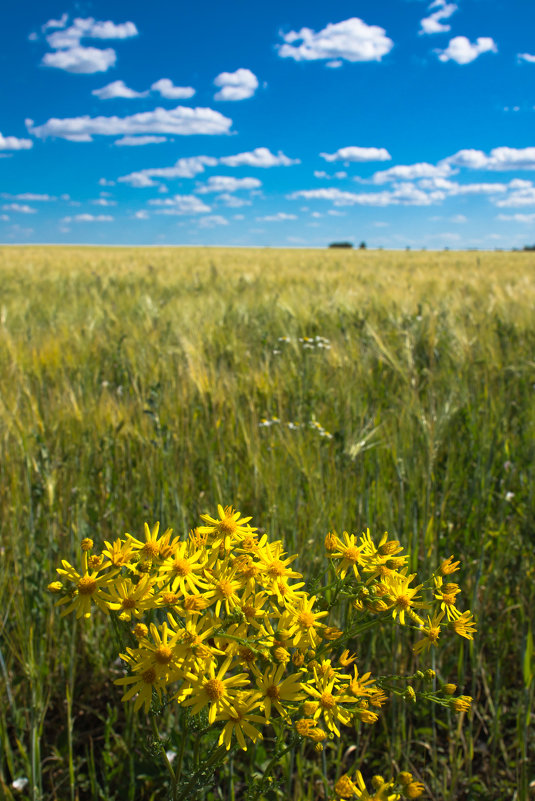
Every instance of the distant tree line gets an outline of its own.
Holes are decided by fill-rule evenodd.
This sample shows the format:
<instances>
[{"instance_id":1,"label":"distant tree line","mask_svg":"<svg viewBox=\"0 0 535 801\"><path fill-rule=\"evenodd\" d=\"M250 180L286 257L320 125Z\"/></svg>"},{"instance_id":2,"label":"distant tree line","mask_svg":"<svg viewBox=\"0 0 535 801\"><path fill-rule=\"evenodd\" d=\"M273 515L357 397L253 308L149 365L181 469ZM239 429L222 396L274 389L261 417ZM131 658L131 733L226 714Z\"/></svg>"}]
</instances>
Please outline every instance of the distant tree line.
<instances>
[{"instance_id":1,"label":"distant tree line","mask_svg":"<svg viewBox=\"0 0 535 801\"><path fill-rule=\"evenodd\" d=\"M328 248L339 248L352 249L354 246L352 242L346 241L341 241L339 242L333 242L329 244ZM359 245L359 249L366 249L366 242L361 241Z\"/></svg>"}]
</instances>

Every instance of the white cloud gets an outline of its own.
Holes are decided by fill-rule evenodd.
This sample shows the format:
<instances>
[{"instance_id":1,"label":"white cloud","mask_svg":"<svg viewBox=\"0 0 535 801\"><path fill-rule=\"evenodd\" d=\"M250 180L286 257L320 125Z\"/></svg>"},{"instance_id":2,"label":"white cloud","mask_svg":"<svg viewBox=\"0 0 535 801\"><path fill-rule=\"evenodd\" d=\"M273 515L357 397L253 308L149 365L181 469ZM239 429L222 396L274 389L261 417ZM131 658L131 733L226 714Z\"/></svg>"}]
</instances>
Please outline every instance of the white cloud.
<instances>
[{"instance_id":1,"label":"white cloud","mask_svg":"<svg viewBox=\"0 0 535 801\"><path fill-rule=\"evenodd\" d=\"M251 201L246 200L235 196L226 192L227 193L220 194L217 199L218 201L223 203L227 206L233 208L239 208L239 207L251 205Z\"/></svg>"},{"instance_id":2,"label":"white cloud","mask_svg":"<svg viewBox=\"0 0 535 801\"><path fill-rule=\"evenodd\" d=\"M299 31L291 31L286 34L280 33L285 43L278 47L279 56L285 58L292 58L297 61L324 60L329 60L332 66L337 66L336 61L345 60L351 62L378 61L392 49L393 41L385 35L385 31L382 27L368 25L361 19L354 17L334 24L330 23L323 29L317 32L309 28L303 28Z\"/></svg>"},{"instance_id":3,"label":"white cloud","mask_svg":"<svg viewBox=\"0 0 535 801\"><path fill-rule=\"evenodd\" d=\"M65 28L67 24L68 20L68 13L63 13L61 19L57 20L52 19L45 23L40 29L44 32L51 28Z\"/></svg>"},{"instance_id":4,"label":"white cloud","mask_svg":"<svg viewBox=\"0 0 535 801\"><path fill-rule=\"evenodd\" d=\"M106 178L102 178L97 182L102 186L113 186L115 185L115 181L104 179Z\"/></svg>"},{"instance_id":5,"label":"white cloud","mask_svg":"<svg viewBox=\"0 0 535 801\"><path fill-rule=\"evenodd\" d=\"M369 147L349 146L338 149L334 154L320 153L320 156L329 162L339 161L354 162L384 161L391 160L391 156L385 148Z\"/></svg>"},{"instance_id":6,"label":"white cloud","mask_svg":"<svg viewBox=\"0 0 535 801\"><path fill-rule=\"evenodd\" d=\"M277 166L289 166L299 164L301 160L289 158L280 150L276 155L271 153L269 149L264 147L259 147L250 152L246 152L231 156L219 158L219 162L227 166L234 167L245 166L267 168Z\"/></svg>"},{"instance_id":7,"label":"white cloud","mask_svg":"<svg viewBox=\"0 0 535 801\"><path fill-rule=\"evenodd\" d=\"M10 219L10 217L8 215L4 214L0 214L0 220L3 221L9 221Z\"/></svg>"},{"instance_id":8,"label":"white cloud","mask_svg":"<svg viewBox=\"0 0 535 801\"><path fill-rule=\"evenodd\" d=\"M176 195L172 197L163 199L159 198L149 200L150 205L162 207L158 209L156 213L165 214L174 214L178 215L195 214L200 214L212 211L211 207L205 204L201 199L194 195Z\"/></svg>"},{"instance_id":9,"label":"white cloud","mask_svg":"<svg viewBox=\"0 0 535 801\"><path fill-rule=\"evenodd\" d=\"M91 200L92 204L104 207L116 206L117 205L117 201L108 199L106 198L98 198L100 199Z\"/></svg>"},{"instance_id":10,"label":"white cloud","mask_svg":"<svg viewBox=\"0 0 535 801\"><path fill-rule=\"evenodd\" d=\"M503 146L491 150L490 155L486 155L483 151L471 149L464 149L443 160L439 164L447 164L474 169L500 171L520 169L535 170L535 147L515 148Z\"/></svg>"},{"instance_id":11,"label":"white cloud","mask_svg":"<svg viewBox=\"0 0 535 801\"><path fill-rule=\"evenodd\" d=\"M461 214L457 214L450 218L450 221L457 224L462 224L467 223L468 219L465 215Z\"/></svg>"},{"instance_id":12,"label":"white cloud","mask_svg":"<svg viewBox=\"0 0 535 801\"><path fill-rule=\"evenodd\" d=\"M51 196L47 194L25 193L20 193L15 195L11 195L7 193L2 193L0 196L7 199L30 201L36 202L41 201L45 202L48 201L53 201L57 199L55 196Z\"/></svg>"},{"instance_id":13,"label":"white cloud","mask_svg":"<svg viewBox=\"0 0 535 801\"><path fill-rule=\"evenodd\" d=\"M59 50L53 53L47 53L43 56L42 63L45 66L61 69L76 74L92 74L98 72L105 72L116 63L116 54L114 50L110 48L104 49L89 47L78 46L65 50Z\"/></svg>"},{"instance_id":14,"label":"white cloud","mask_svg":"<svg viewBox=\"0 0 535 801\"><path fill-rule=\"evenodd\" d=\"M337 171L333 176L324 171L314 171L314 177L321 179L330 179L328 180L337 179L343 179L347 177L347 172L343 171Z\"/></svg>"},{"instance_id":15,"label":"white cloud","mask_svg":"<svg viewBox=\"0 0 535 801\"><path fill-rule=\"evenodd\" d=\"M138 92L126 86L123 80L117 80L99 89L92 90L92 94L103 100L117 98L123 98L127 99L142 98L147 96L149 92Z\"/></svg>"},{"instance_id":16,"label":"white cloud","mask_svg":"<svg viewBox=\"0 0 535 801\"><path fill-rule=\"evenodd\" d=\"M257 77L249 69L239 68L234 73L224 72L218 75L214 80L214 85L222 88L214 97L215 100L228 101L238 101L252 97L259 85Z\"/></svg>"},{"instance_id":17,"label":"white cloud","mask_svg":"<svg viewBox=\"0 0 535 801\"><path fill-rule=\"evenodd\" d=\"M49 46L54 49L69 49L78 45L82 39L124 39L139 35L135 23L129 22L116 24L110 21L98 21L93 18L75 18L71 26L55 32L46 37Z\"/></svg>"},{"instance_id":18,"label":"white cloud","mask_svg":"<svg viewBox=\"0 0 535 801\"><path fill-rule=\"evenodd\" d=\"M418 182L419 188L429 191L435 191L442 192L444 196L453 196L475 194L491 194L502 193L507 191L507 185L502 183L483 183L463 184L438 177L423 179Z\"/></svg>"},{"instance_id":19,"label":"white cloud","mask_svg":"<svg viewBox=\"0 0 535 801\"><path fill-rule=\"evenodd\" d=\"M443 24L441 20L449 18L458 8L458 6L452 3L443 3L440 8L429 16L421 20L421 27L420 34L431 34L445 32L450 30L452 26ZM432 5L435 6L436 2Z\"/></svg>"},{"instance_id":20,"label":"white cloud","mask_svg":"<svg viewBox=\"0 0 535 801\"><path fill-rule=\"evenodd\" d=\"M65 217L60 221L64 223L79 222L107 222L115 220L111 215L94 215L86 213L82 213L71 217L71 216Z\"/></svg>"},{"instance_id":21,"label":"white cloud","mask_svg":"<svg viewBox=\"0 0 535 801\"><path fill-rule=\"evenodd\" d=\"M258 189L262 184L258 179L250 177L242 178L236 178L229 176L211 176L208 180L206 184L200 187L197 192L201 194L210 193L220 193L218 192L231 193L239 190Z\"/></svg>"},{"instance_id":22,"label":"white cloud","mask_svg":"<svg viewBox=\"0 0 535 801\"><path fill-rule=\"evenodd\" d=\"M499 207L519 207L535 205L535 188L533 185L520 187L517 188L514 186L515 182L510 182L510 188L513 190L504 198L500 198L494 204Z\"/></svg>"},{"instance_id":23,"label":"white cloud","mask_svg":"<svg viewBox=\"0 0 535 801\"><path fill-rule=\"evenodd\" d=\"M502 214L497 215L497 219L501 221L511 221L530 224L535 223L535 213L527 214L517 213L512 215Z\"/></svg>"},{"instance_id":24,"label":"white cloud","mask_svg":"<svg viewBox=\"0 0 535 801\"><path fill-rule=\"evenodd\" d=\"M220 215L210 215L212 216L203 217L198 220L199 227L205 228L209 228L222 225L228 225L229 223L227 219Z\"/></svg>"},{"instance_id":25,"label":"white cloud","mask_svg":"<svg viewBox=\"0 0 535 801\"><path fill-rule=\"evenodd\" d=\"M294 220L298 219L296 215L292 214L288 214L283 212L278 212L277 214L260 217L255 218L257 221L274 222Z\"/></svg>"},{"instance_id":26,"label":"white cloud","mask_svg":"<svg viewBox=\"0 0 535 801\"><path fill-rule=\"evenodd\" d=\"M442 193L433 193L429 194L411 184L400 184L392 190L384 190L380 192L368 193L354 193L331 188L311 190L303 190L292 193L287 197L294 199L302 197L309 199L331 200L335 206L364 205L383 207L390 205L430 205L433 201L443 199Z\"/></svg>"},{"instance_id":27,"label":"white cloud","mask_svg":"<svg viewBox=\"0 0 535 801\"><path fill-rule=\"evenodd\" d=\"M530 63L535 63L535 55L534 55L527 53L518 53L517 57L519 61L524 61Z\"/></svg>"},{"instance_id":28,"label":"white cloud","mask_svg":"<svg viewBox=\"0 0 535 801\"><path fill-rule=\"evenodd\" d=\"M167 137L146 135L147 136L126 136L114 142L114 145L121 146L140 146L149 144L162 143L167 141Z\"/></svg>"},{"instance_id":29,"label":"white cloud","mask_svg":"<svg viewBox=\"0 0 535 801\"><path fill-rule=\"evenodd\" d=\"M443 50L437 50L438 57L440 61L445 62L452 60L461 65L467 64L473 61L481 54L487 52L498 52L497 46L492 38L488 37L478 37L475 43L471 43L467 37L463 36L457 36L450 40L447 48Z\"/></svg>"},{"instance_id":30,"label":"white cloud","mask_svg":"<svg viewBox=\"0 0 535 801\"><path fill-rule=\"evenodd\" d=\"M31 207L26 204L11 203L9 204L4 204L1 208L5 211L11 211L28 214L36 213L37 210Z\"/></svg>"},{"instance_id":31,"label":"white cloud","mask_svg":"<svg viewBox=\"0 0 535 801\"><path fill-rule=\"evenodd\" d=\"M127 183L136 188L148 187L158 185L153 179L158 178L172 179L177 178L191 178L204 171L206 166L216 166L218 162L216 158L204 156L198 156L178 159L174 166L166 168L150 168L134 172L119 178L120 182Z\"/></svg>"},{"instance_id":32,"label":"white cloud","mask_svg":"<svg viewBox=\"0 0 535 801\"><path fill-rule=\"evenodd\" d=\"M40 138L45 138L49 136L64 138L71 141L86 142L92 141L93 135L101 135L105 136L162 133L167 134L186 135L199 134L214 135L227 133L233 121L211 108L193 108L179 106L169 110L161 108L124 117L107 116L91 117L87 116L60 119L52 118L40 126L35 126L30 119L25 122L30 133Z\"/></svg>"},{"instance_id":33,"label":"white cloud","mask_svg":"<svg viewBox=\"0 0 535 801\"><path fill-rule=\"evenodd\" d=\"M447 177L455 172L448 163L443 163L439 165L433 165L425 162L408 165L398 165L383 171L376 172L372 177L372 182L376 184L382 184L390 181L403 180L412 180L431 177Z\"/></svg>"},{"instance_id":34,"label":"white cloud","mask_svg":"<svg viewBox=\"0 0 535 801\"><path fill-rule=\"evenodd\" d=\"M135 211L134 218L137 219L145 220L149 218L149 215L147 211L143 210L140 210L136 212Z\"/></svg>"},{"instance_id":35,"label":"white cloud","mask_svg":"<svg viewBox=\"0 0 535 801\"><path fill-rule=\"evenodd\" d=\"M12 136L8 136L4 137L0 132L0 150L16 150L29 149L33 147L33 142L28 139L22 139Z\"/></svg>"},{"instance_id":36,"label":"white cloud","mask_svg":"<svg viewBox=\"0 0 535 801\"><path fill-rule=\"evenodd\" d=\"M167 78L162 78L151 85L151 90L159 93L163 97L167 99L186 99L190 98L195 94L195 90L191 87L185 87L175 86L171 80Z\"/></svg>"}]
</instances>

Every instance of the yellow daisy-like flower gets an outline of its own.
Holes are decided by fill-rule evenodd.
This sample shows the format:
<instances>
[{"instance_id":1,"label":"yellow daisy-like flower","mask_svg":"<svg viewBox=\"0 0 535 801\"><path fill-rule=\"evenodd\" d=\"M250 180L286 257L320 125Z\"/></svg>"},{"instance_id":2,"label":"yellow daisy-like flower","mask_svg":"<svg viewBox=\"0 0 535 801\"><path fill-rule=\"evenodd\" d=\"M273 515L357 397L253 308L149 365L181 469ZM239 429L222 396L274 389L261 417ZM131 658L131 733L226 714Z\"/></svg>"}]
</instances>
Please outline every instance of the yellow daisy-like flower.
<instances>
[{"instance_id":1,"label":"yellow daisy-like flower","mask_svg":"<svg viewBox=\"0 0 535 801\"><path fill-rule=\"evenodd\" d=\"M144 525L145 541L139 540L127 533L126 535L134 550L144 559L150 561L159 558L160 552L160 545L158 538L160 523L156 522L151 530L146 522ZM163 536L168 533L165 531Z\"/></svg>"},{"instance_id":2,"label":"yellow daisy-like flower","mask_svg":"<svg viewBox=\"0 0 535 801\"><path fill-rule=\"evenodd\" d=\"M108 614L104 590L112 585L118 570L116 569L98 576L100 569L88 571L87 566L87 552L83 552L82 559L84 574L80 574L68 561L62 560L62 568L57 568L57 572L74 585L70 593L57 602L55 606L69 604L62 612L62 616L75 610L77 618L89 618L91 614L92 603Z\"/></svg>"},{"instance_id":3,"label":"yellow daisy-like flower","mask_svg":"<svg viewBox=\"0 0 535 801\"><path fill-rule=\"evenodd\" d=\"M282 545L279 543L274 545L267 545L263 549L259 549L257 555L262 571L262 575L261 580L265 588L269 590L275 582L286 581L291 578L300 579L303 575L295 571L288 566L298 557L296 555L283 559L284 553L282 550Z\"/></svg>"},{"instance_id":4,"label":"yellow daisy-like flower","mask_svg":"<svg viewBox=\"0 0 535 801\"><path fill-rule=\"evenodd\" d=\"M127 566L134 552L132 543L118 538L112 543L105 541L105 547L101 554L108 559L113 566L119 568L123 566Z\"/></svg>"},{"instance_id":5,"label":"yellow daisy-like flower","mask_svg":"<svg viewBox=\"0 0 535 801\"><path fill-rule=\"evenodd\" d=\"M415 587L409 586L416 574L397 574L386 576L380 581L385 593L383 599L389 601L392 606L392 616L394 619L398 618L401 625L405 625L405 613L414 621L421 625L423 624L422 619L418 617L414 611L414 608L422 608L427 607L425 603L418 600L419 596L417 594L423 585L419 585Z\"/></svg>"},{"instance_id":6,"label":"yellow daisy-like flower","mask_svg":"<svg viewBox=\"0 0 535 801\"><path fill-rule=\"evenodd\" d=\"M150 598L154 580L147 576L143 576L139 582L135 584L128 578L123 579L119 578L107 588L107 592L105 597L107 606L111 610L118 612L120 619L130 621L132 616L139 618L152 604Z\"/></svg>"},{"instance_id":7,"label":"yellow daisy-like flower","mask_svg":"<svg viewBox=\"0 0 535 801\"><path fill-rule=\"evenodd\" d=\"M435 613L432 618L429 615L427 619L427 625L421 626L421 631L425 638L416 643L413 648L414 653L419 654L428 650L437 644L440 633L440 625L445 614L442 610L441 612Z\"/></svg>"},{"instance_id":8,"label":"yellow daisy-like flower","mask_svg":"<svg viewBox=\"0 0 535 801\"><path fill-rule=\"evenodd\" d=\"M271 666L266 669L263 674L257 674L256 683L263 699L264 708L266 721L270 719L272 705L276 708L280 715L286 718L288 715L281 702L286 701L301 701L304 697L301 685L302 674L298 673L294 673L290 674L283 679L286 668L284 663L277 666Z\"/></svg>"},{"instance_id":9,"label":"yellow daisy-like flower","mask_svg":"<svg viewBox=\"0 0 535 801\"><path fill-rule=\"evenodd\" d=\"M223 605L226 612L229 616L235 608L240 606L240 597L238 593L243 587L243 581L236 576L235 571L231 568L227 568L216 575L206 572L207 584L211 588L203 593L203 598L211 604L215 603L215 614L218 618Z\"/></svg>"},{"instance_id":10,"label":"yellow daisy-like flower","mask_svg":"<svg viewBox=\"0 0 535 801\"><path fill-rule=\"evenodd\" d=\"M246 538L258 529L248 526L247 524L251 517L242 518L240 512L234 510L232 506L223 507L218 503L218 512L219 518L214 518L206 514L200 516L209 525L198 527L197 531L200 533L205 533L209 535L212 549L216 549L222 544L226 551L230 550L232 544Z\"/></svg>"},{"instance_id":11,"label":"yellow daisy-like flower","mask_svg":"<svg viewBox=\"0 0 535 801\"><path fill-rule=\"evenodd\" d=\"M165 683L162 681L154 667L148 667L143 672L117 679L113 683L124 686L131 685L129 689L124 693L121 700L125 702L131 699L137 694L134 705L134 711L137 711L143 705L145 713L148 713L152 700L154 690L160 701Z\"/></svg>"},{"instance_id":12,"label":"yellow daisy-like flower","mask_svg":"<svg viewBox=\"0 0 535 801\"><path fill-rule=\"evenodd\" d=\"M224 660L216 674L214 664L210 663L208 667L208 676L204 673L197 675L187 672L186 677L191 684L191 696L181 703L185 706L192 706L192 714L196 714L207 705L209 705L208 722L212 725L218 713L223 711L225 705L233 704L237 697L238 689L249 683L249 677L245 672L232 676L225 677L233 658L230 656Z\"/></svg>"},{"instance_id":13,"label":"yellow daisy-like flower","mask_svg":"<svg viewBox=\"0 0 535 801\"><path fill-rule=\"evenodd\" d=\"M366 562L363 548L358 546L355 535L350 535L345 530L342 535L343 541L336 537L336 541L337 549L330 552L330 558L339 561L335 568L340 577L344 579L348 571L352 570L356 578L360 580L360 575L358 569L358 565L363 566Z\"/></svg>"},{"instance_id":14,"label":"yellow daisy-like flower","mask_svg":"<svg viewBox=\"0 0 535 801\"><path fill-rule=\"evenodd\" d=\"M201 550L196 550L190 553L189 543L183 541L176 544L173 555L166 559L160 567L160 575L168 579L172 591L184 595L195 593L200 589L205 589L207 585L203 572L206 561L206 554Z\"/></svg>"},{"instance_id":15,"label":"yellow daisy-like flower","mask_svg":"<svg viewBox=\"0 0 535 801\"><path fill-rule=\"evenodd\" d=\"M320 622L320 619L328 615L328 611L318 612L313 612L312 609L316 600L316 596L301 598L299 604L289 610L292 615L291 628L291 634L293 634L293 646L300 648L316 648L320 641L319 630L324 624Z\"/></svg>"},{"instance_id":16,"label":"yellow daisy-like flower","mask_svg":"<svg viewBox=\"0 0 535 801\"><path fill-rule=\"evenodd\" d=\"M442 562L439 568L440 573L443 575L447 575L451 574L459 570L460 561L453 562L454 556L452 555L444 560Z\"/></svg>"},{"instance_id":17,"label":"yellow daisy-like flower","mask_svg":"<svg viewBox=\"0 0 535 801\"><path fill-rule=\"evenodd\" d=\"M251 693L241 693L233 700L232 705L224 702L221 709L217 714L215 720L226 721L219 738L219 745L225 745L229 751L232 741L232 736L235 735L242 750L247 750L244 734L255 743L262 738L262 733L253 726L251 722L265 724L263 716L251 713L261 702L260 695L255 692Z\"/></svg>"},{"instance_id":18,"label":"yellow daisy-like flower","mask_svg":"<svg viewBox=\"0 0 535 801\"><path fill-rule=\"evenodd\" d=\"M466 611L450 623L451 627L457 635L461 636L469 640L473 640L473 635L477 630L473 619L473 615L470 611Z\"/></svg>"},{"instance_id":19,"label":"yellow daisy-like flower","mask_svg":"<svg viewBox=\"0 0 535 801\"><path fill-rule=\"evenodd\" d=\"M339 722L347 726L351 718L351 713L340 705L341 703L353 700L346 695L333 694L336 678L327 680L319 676L316 670L314 670L316 682L316 687L309 684L302 684L302 689L316 700L318 705L316 710L313 715L315 721L322 715L328 729L333 732L339 737L340 733L337 723Z\"/></svg>"}]
</instances>

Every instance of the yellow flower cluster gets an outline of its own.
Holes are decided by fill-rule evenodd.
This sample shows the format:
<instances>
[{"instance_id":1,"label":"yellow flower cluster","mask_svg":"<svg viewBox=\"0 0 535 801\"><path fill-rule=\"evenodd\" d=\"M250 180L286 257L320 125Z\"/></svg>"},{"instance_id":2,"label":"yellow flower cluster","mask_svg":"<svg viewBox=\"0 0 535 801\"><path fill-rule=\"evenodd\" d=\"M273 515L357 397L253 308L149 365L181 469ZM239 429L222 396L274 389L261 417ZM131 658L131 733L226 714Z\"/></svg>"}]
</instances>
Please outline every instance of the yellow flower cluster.
<instances>
[{"instance_id":1,"label":"yellow flower cluster","mask_svg":"<svg viewBox=\"0 0 535 801\"><path fill-rule=\"evenodd\" d=\"M407 562L409 558L397 540L390 540L385 532L378 545L371 540L369 529L357 540L356 535L343 532L342 538L330 532L325 539L325 548L334 565L336 574L344 579L349 575L354 582L356 594L354 605L357 610L378 613L388 612L402 625L413 625L424 637L415 644L413 651L417 654L437 645L442 629L448 628L461 637L471 640L476 630L472 612L461 612L455 604L460 588L455 582L444 582L444 577L459 570L459 562L453 562L453 555L443 561L432 577L428 587L422 583L411 587L416 575L408 573ZM426 601L419 592L423 589L429 591L430 598ZM427 612L427 620L422 619L422 611Z\"/></svg>"},{"instance_id":2,"label":"yellow flower cluster","mask_svg":"<svg viewBox=\"0 0 535 801\"><path fill-rule=\"evenodd\" d=\"M424 622L414 610L428 608L418 594L423 585L411 586L415 575L407 573L407 558L398 542L384 536L376 546L368 531L357 541L355 535L328 534L325 545L335 571L335 592L346 586L350 609L347 631L326 624L327 613L316 596L305 591L301 574L292 567L297 556L287 556L280 541L271 542L233 508L218 506L218 517L202 515L203 523L184 539L146 524L144 540L128 534L94 552L91 538L81 542L81 572L64 560L58 571L61 580L50 583L49 590L59 595L58 605L80 617L90 618L93 605L129 624L134 638L121 656L130 673L115 681L125 689L122 699L148 711L154 699L173 699L196 715L204 710L209 724L219 723L221 730L219 743L230 749L234 737L242 749L262 738L262 727L277 717L320 750L326 737L340 736L340 726L374 723L387 697L383 686L366 673L360 673L354 656L341 646L358 633L353 619L378 618L383 611L404 625L410 621L422 631L424 645L417 644L415 651L436 644L444 617L457 634L471 639L474 628L471 615L456 610L457 585L443 582L443 577L457 568L447 559L433 578L433 614Z\"/></svg>"}]
</instances>

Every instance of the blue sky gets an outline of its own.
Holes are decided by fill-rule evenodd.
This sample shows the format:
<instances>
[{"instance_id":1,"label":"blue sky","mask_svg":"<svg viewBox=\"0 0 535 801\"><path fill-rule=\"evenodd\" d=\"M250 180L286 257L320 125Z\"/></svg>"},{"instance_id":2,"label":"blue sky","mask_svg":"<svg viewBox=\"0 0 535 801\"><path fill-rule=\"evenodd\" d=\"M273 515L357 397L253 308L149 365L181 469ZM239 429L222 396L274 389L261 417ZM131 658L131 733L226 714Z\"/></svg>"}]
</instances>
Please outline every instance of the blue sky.
<instances>
[{"instance_id":1,"label":"blue sky","mask_svg":"<svg viewBox=\"0 0 535 801\"><path fill-rule=\"evenodd\" d=\"M535 4L530 0L371 0L250 3L240 0L178 4L162 0L64 3L35 0L11 5L1 33L0 56L4 78L0 88L0 242L322 247L334 240L366 241L369 247L485 248L520 247L535 240Z\"/></svg>"}]
</instances>

